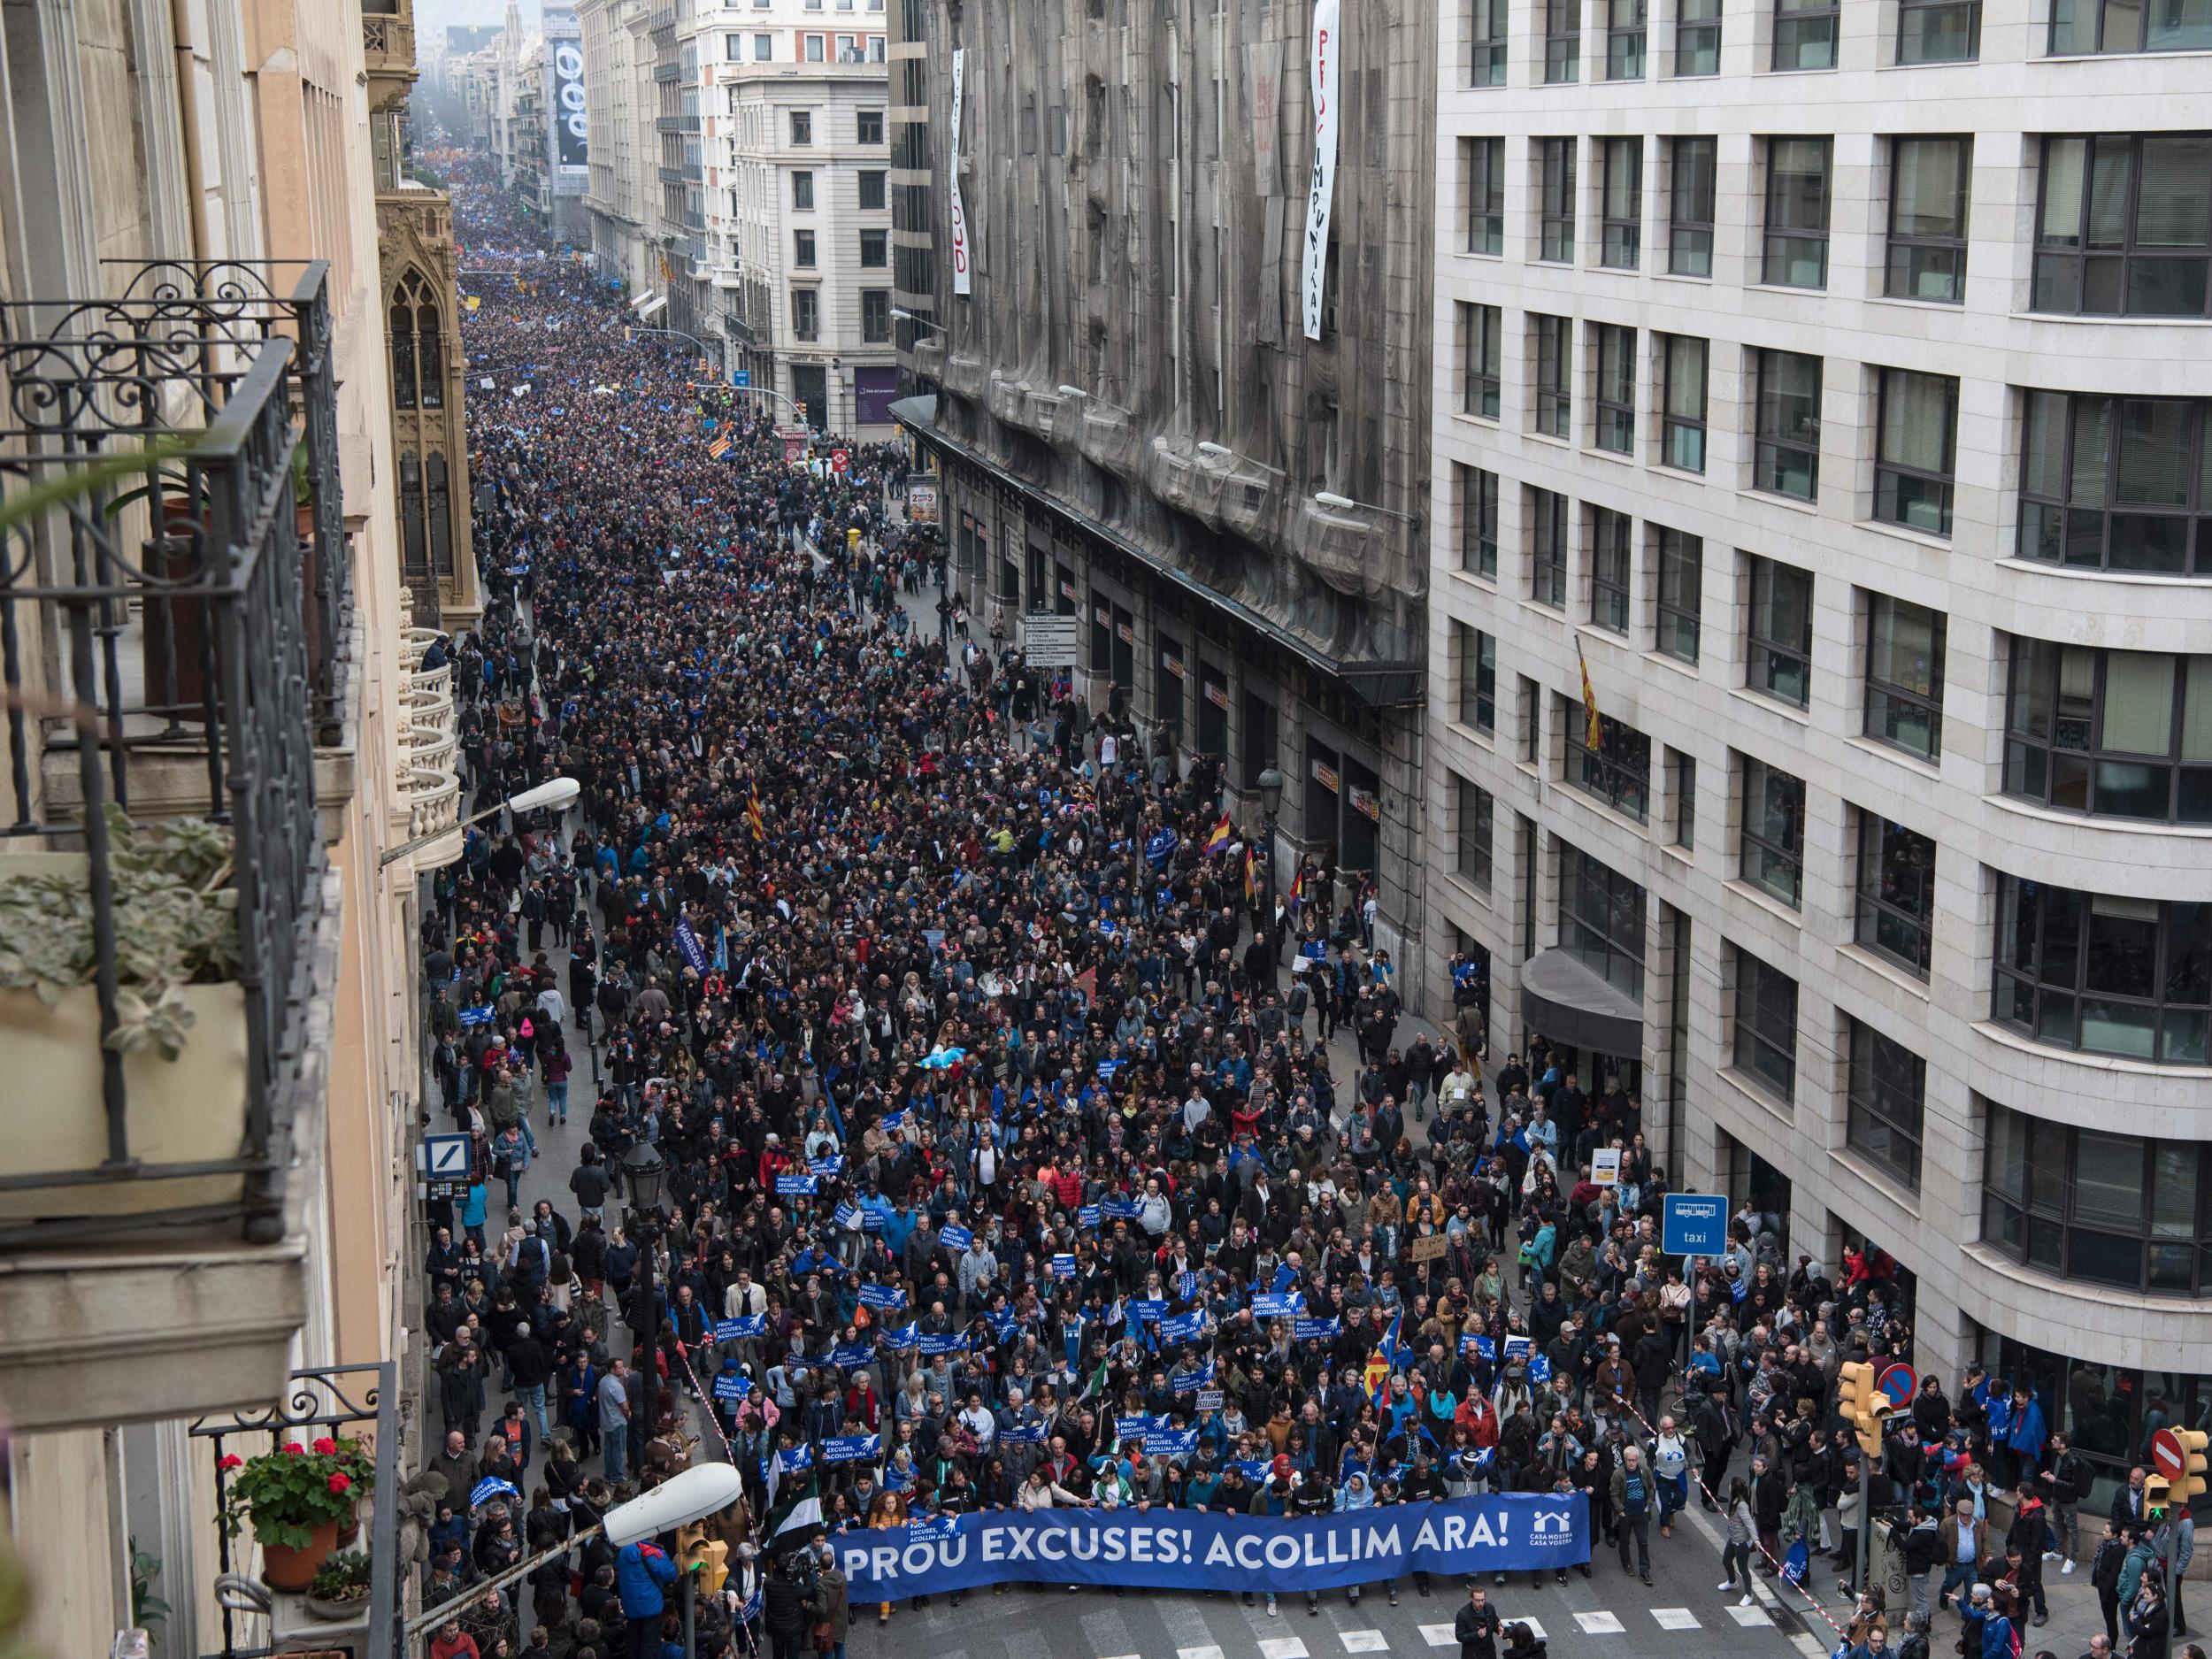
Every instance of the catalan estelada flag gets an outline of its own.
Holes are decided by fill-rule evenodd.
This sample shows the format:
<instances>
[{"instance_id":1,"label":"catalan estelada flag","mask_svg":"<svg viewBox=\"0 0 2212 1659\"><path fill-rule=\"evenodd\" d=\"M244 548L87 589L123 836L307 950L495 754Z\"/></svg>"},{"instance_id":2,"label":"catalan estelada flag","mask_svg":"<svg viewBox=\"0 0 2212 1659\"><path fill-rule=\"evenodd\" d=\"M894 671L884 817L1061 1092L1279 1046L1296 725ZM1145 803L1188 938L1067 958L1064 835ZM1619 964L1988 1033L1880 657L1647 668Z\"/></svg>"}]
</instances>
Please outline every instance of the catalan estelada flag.
<instances>
[{"instance_id":1,"label":"catalan estelada flag","mask_svg":"<svg viewBox=\"0 0 2212 1659\"><path fill-rule=\"evenodd\" d=\"M1207 836L1202 850L1208 856L1225 849L1232 838L1232 822L1229 814L1224 813Z\"/></svg>"},{"instance_id":2,"label":"catalan estelada flag","mask_svg":"<svg viewBox=\"0 0 2212 1659\"><path fill-rule=\"evenodd\" d=\"M726 434L717 436L708 446L710 457L718 460L730 449L732 441Z\"/></svg>"},{"instance_id":3,"label":"catalan estelada flag","mask_svg":"<svg viewBox=\"0 0 2212 1659\"><path fill-rule=\"evenodd\" d=\"M1367 1362L1363 1380L1371 1400L1379 1409L1386 1394L1388 1381L1394 1369L1403 1315L1402 1310L1396 1313Z\"/></svg>"},{"instance_id":4,"label":"catalan estelada flag","mask_svg":"<svg viewBox=\"0 0 2212 1659\"><path fill-rule=\"evenodd\" d=\"M1601 747L1602 726L1593 684L1578 637L1577 642L1578 667L1580 671L1581 697L1586 717L1586 748L1594 752Z\"/></svg>"}]
</instances>

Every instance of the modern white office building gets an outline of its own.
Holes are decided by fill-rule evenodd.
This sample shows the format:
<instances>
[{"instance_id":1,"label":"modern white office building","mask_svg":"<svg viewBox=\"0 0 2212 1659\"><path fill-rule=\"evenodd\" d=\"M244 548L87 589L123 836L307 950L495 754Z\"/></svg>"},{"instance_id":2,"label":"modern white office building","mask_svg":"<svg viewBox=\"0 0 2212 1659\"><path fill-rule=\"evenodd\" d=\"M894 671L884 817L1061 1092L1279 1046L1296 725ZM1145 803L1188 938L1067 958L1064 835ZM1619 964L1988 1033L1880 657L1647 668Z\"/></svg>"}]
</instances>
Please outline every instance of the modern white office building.
<instances>
[{"instance_id":1,"label":"modern white office building","mask_svg":"<svg viewBox=\"0 0 2212 1659\"><path fill-rule=\"evenodd\" d=\"M1456 948L1483 964L1493 1064L1538 1032L1576 1050L1586 1089L1619 1075L1679 1183L1785 1213L1792 1261L1868 1247L1894 1256L1925 1370L1978 1357L2034 1379L2085 1452L2123 1468L2161 1420L2212 1414L2212 22L2201 7L2092 0L1471 0L1440 19L1428 766L1431 979Z\"/></svg>"}]
</instances>

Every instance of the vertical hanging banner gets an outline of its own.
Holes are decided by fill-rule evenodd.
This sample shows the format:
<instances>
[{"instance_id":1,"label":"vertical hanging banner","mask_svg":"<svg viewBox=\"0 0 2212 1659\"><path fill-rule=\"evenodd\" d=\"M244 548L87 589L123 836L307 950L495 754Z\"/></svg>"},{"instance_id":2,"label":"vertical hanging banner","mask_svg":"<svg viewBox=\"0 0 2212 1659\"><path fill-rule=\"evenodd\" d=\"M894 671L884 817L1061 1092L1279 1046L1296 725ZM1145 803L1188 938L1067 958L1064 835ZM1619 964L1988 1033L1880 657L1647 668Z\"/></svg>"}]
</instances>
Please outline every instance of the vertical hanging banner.
<instances>
[{"instance_id":1,"label":"vertical hanging banner","mask_svg":"<svg viewBox=\"0 0 2212 1659\"><path fill-rule=\"evenodd\" d=\"M1303 257L1303 317L1305 338L1315 340L1321 338L1324 289L1338 141L1339 67L1340 57L1340 0L1315 0L1312 26L1310 81L1315 139Z\"/></svg>"},{"instance_id":2,"label":"vertical hanging banner","mask_svg":"<svg viewBox=\"0 0 2212 1659\"><path fill-rule=\"evenodd\" d=\"M964 96L965 49L956 49L952 54L949 180L953 293L964 296L971 294L971 251L963 197L958 175L961 125Z\"/></svg>"}]
</instances>

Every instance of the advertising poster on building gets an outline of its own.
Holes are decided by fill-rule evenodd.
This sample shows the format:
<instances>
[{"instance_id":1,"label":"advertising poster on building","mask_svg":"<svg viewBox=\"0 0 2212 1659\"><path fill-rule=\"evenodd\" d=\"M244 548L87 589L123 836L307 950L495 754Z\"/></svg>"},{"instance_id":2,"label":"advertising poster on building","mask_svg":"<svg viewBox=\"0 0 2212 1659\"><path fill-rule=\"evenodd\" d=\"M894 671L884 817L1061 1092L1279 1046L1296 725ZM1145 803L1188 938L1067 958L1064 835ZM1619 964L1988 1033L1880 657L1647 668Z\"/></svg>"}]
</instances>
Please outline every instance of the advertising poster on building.
<instances>
[{"instance_id":1,"label":"advertising poster on building","mask_svg":"<svg viewBox=\"0 0 2212 1659\"><path fill-rule=\"evenodd\" d=\"M935 483L910 480L907 490L907 519L912 525L935 525L938 521L938 496Z\"/></svg>"},{"instance_id":2,"label":"advertising poster on building","mask_svg":"<svg viewBox=\"0 0 2212 1659\"><path fill-rule=\"evenodd\" d=\"M957 48L953 51L950 104L950 163L949 170L951 255L953 293L964 296L972 293L971 252L959 176L959 168L965 50Z\"/></svg>"},{"instance_id":3,"label":"advertising poster on building","mask_svg":"<svg viewBox=\"0 0 2212 1659\"><path fill-rule=\"evenodd\" d=\"M1326 260L1338 144L1339 67L1340 59L1340 0L1316 0L1313 15L1310 76L1315 140L1302 263L1303 322L1305 337L1315 340L1321 338Z\"/></svg>"},{"instance_id":4,"label":"advertising poster on building","mask_svg":"<svg viewBox=\"0 0 2212 1659\"><path fill-rule=\"evenodd\" d=\"M580 179L588 174L588 127L583 64L580 40L558 37L548 42L550 58L555 162L560 174Z\"/></svg>"}]
</instances>

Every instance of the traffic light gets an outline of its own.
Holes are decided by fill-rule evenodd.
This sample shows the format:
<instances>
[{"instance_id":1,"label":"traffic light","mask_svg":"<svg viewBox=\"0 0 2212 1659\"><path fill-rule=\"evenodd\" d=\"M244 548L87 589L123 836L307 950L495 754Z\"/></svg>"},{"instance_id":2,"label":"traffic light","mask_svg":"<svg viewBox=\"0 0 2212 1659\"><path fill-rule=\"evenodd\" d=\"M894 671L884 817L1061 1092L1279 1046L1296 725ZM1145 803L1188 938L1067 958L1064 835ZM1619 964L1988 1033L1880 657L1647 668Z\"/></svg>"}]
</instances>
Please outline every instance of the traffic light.
<instances>
[{"instance_id":1,"label":"traffic light","mask_svg":"<svg viewBox=\"0 0 2212 1659\"><path fill-rule=\"evenodd\" d=\"M2174 1431L2184 1449L2183 1474L2175 1497L2185 1506L2207 1491L2208 1448L2208 1433L2203 1431L2184 1429Z\"/></svg>"},{"instance_id":2,"label":"traffic light","mask_svg":"<svg viewBox=\"0 0 2212 1659\"><path fill-rule=\"evenodd\" d=\"M2144 1490L2144 1506L2146 1517L2163 1515L2169 1505L2170 1483L2166 1478L2154 1474L2147 1479Z\"/></svg>"},{"instance_id":3,"label":"traffic light","mask_svg":"<svg viewBox=\"0 0 2212 1659\"><path fill-rule=\"evenodd\" d=\"M1870 1459L1879 1460L1883 1451L1883 1425L1892 1408L1877 1386L1874 1365L1864 1362L1847 1362L1842 1366L1839 1379L1839 1412L1853 1428L1861 1451Z\"/></svg>"},{"instance_id":4,"label":"traffic light","mask_svg":"<svg viewBox=\"0 0 2212 1659\"><path fill-rule=\"evenodd\" d=\"M704 1527L696 1522L678 1528L676 1564L680 1572L689 1573L708 1569L711 1560L710 1541Z\"/></svg>"},{"instance_id":5,"label":"traffic light","mask_svg":"<svg viewBox=\"0 0 2212 1659\"><path fill-rule=\"evenodd\" d=\"M726 1560L729 1546L720 1540L708 1540L704 1545L704 1560L703 1564L702 1586L710 1595L723 1590L728 1576Z\"/></svg>"}]
</instances>

